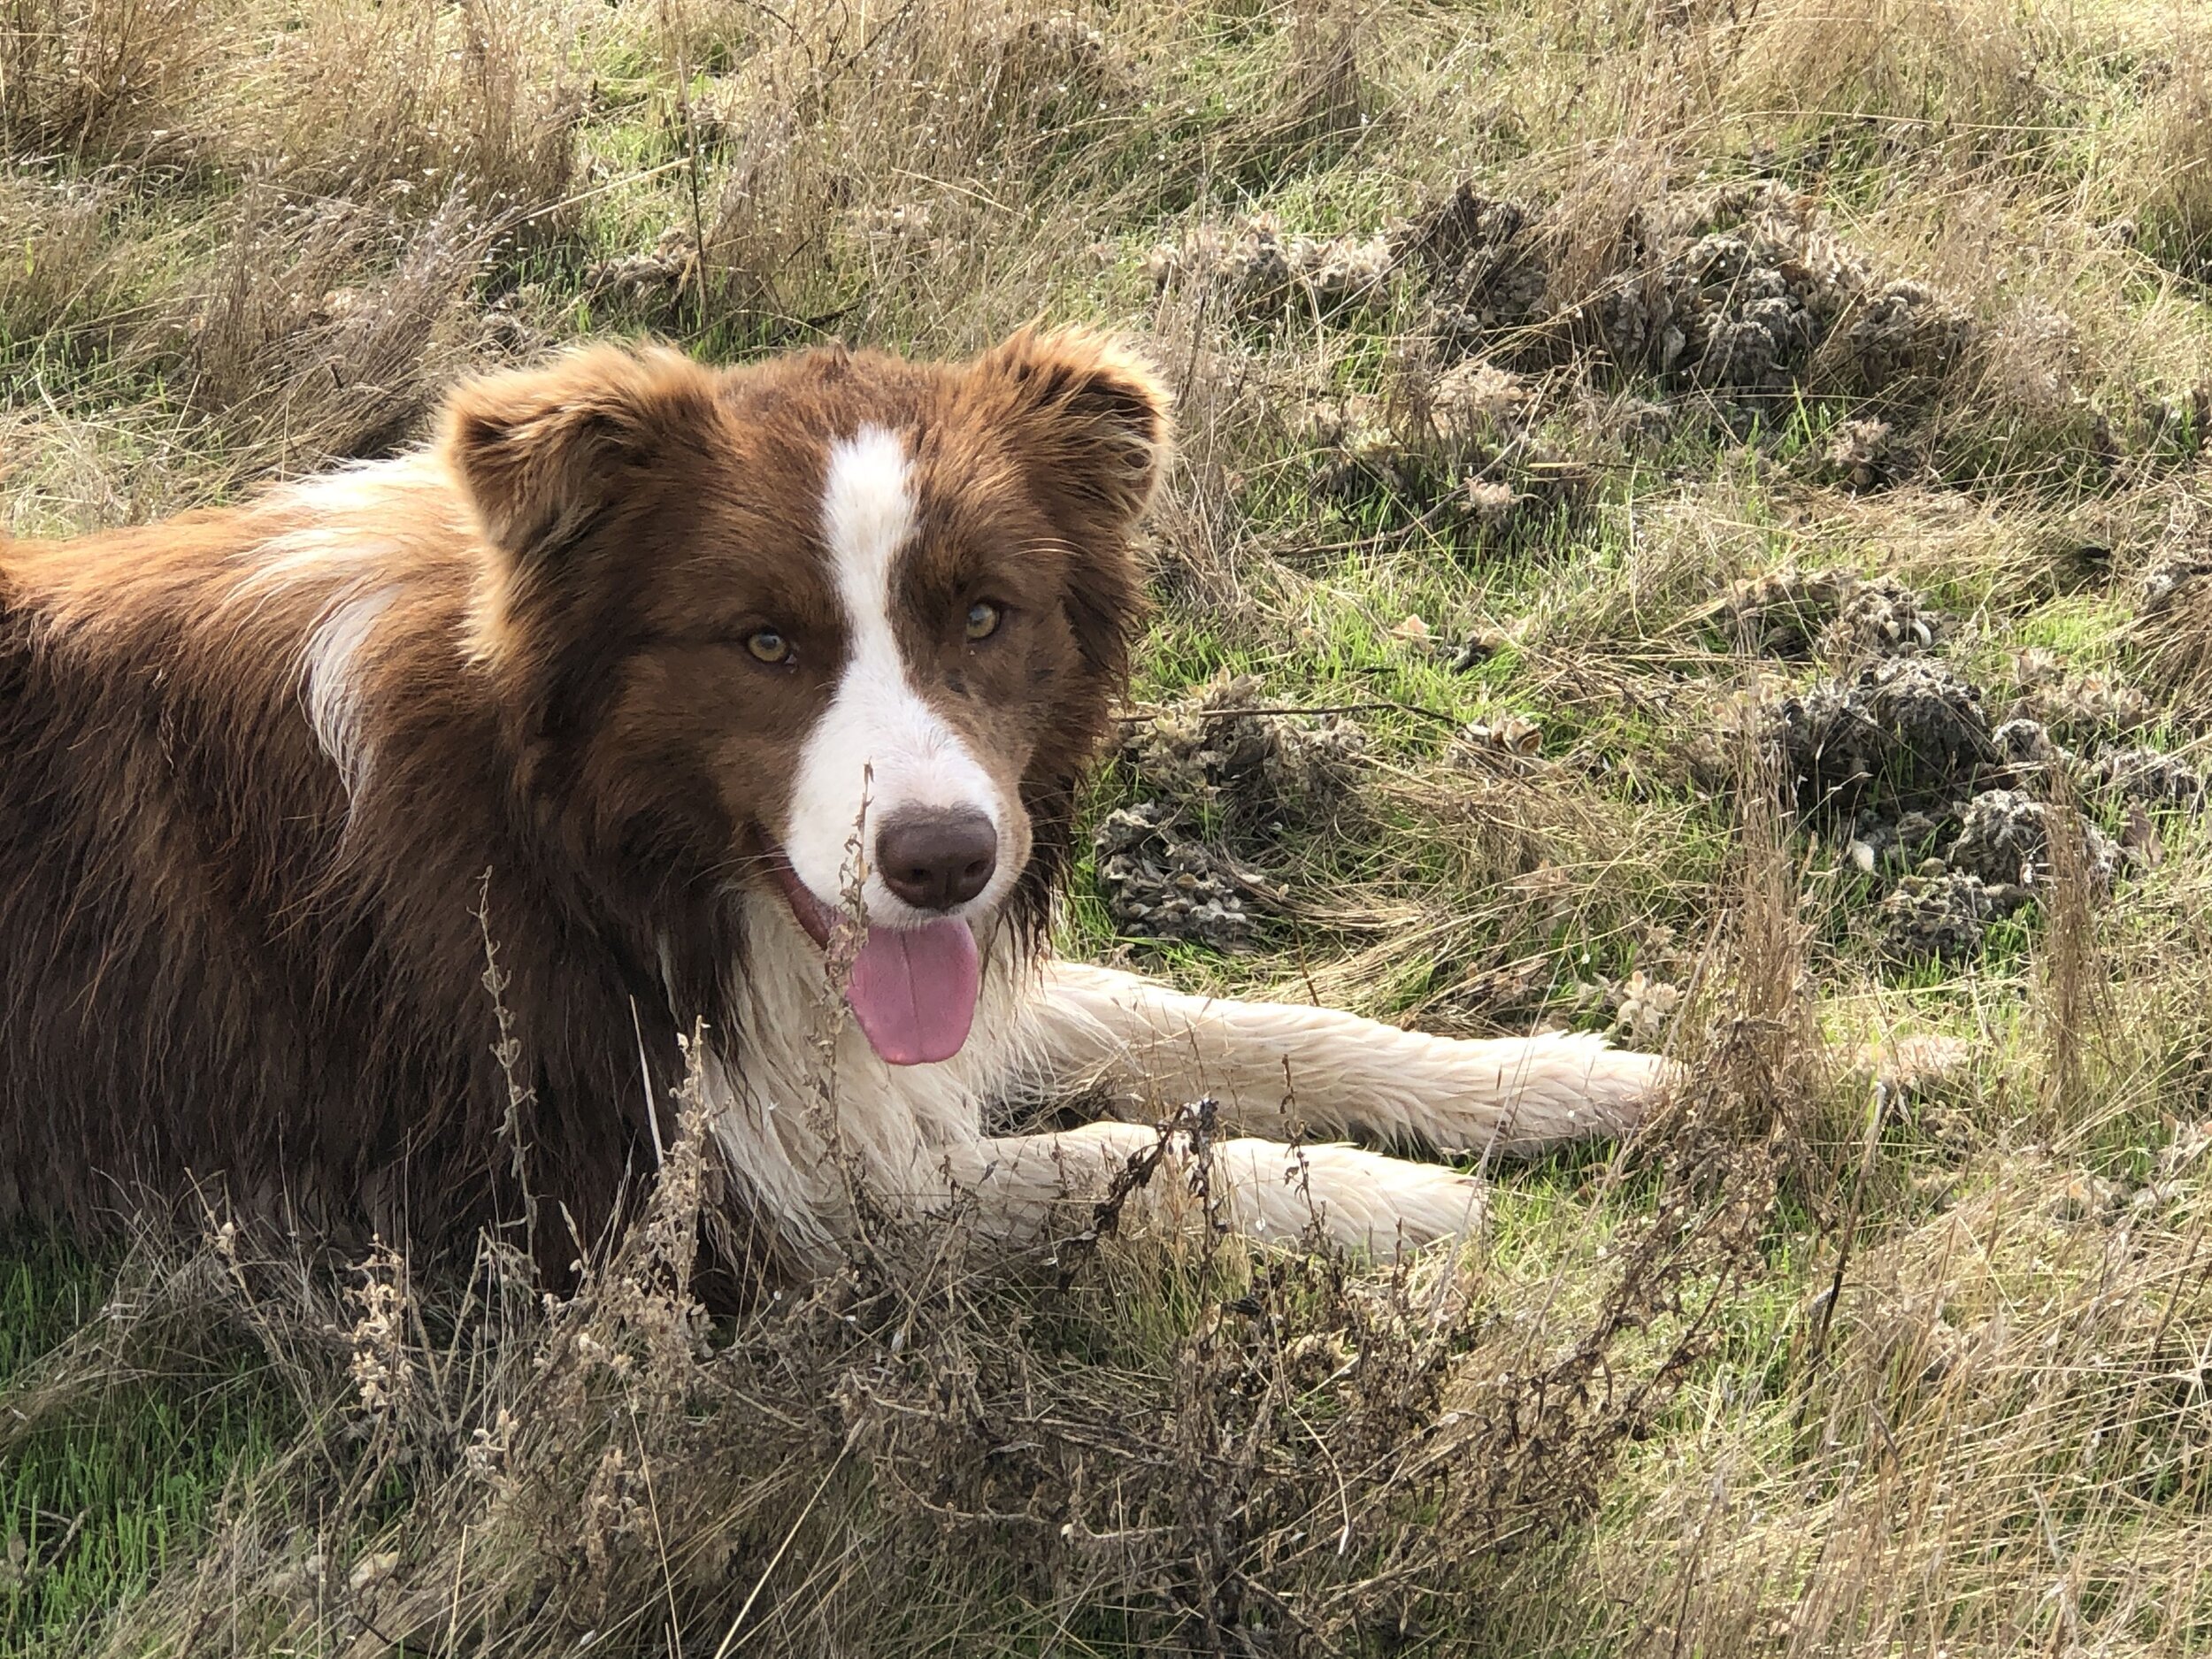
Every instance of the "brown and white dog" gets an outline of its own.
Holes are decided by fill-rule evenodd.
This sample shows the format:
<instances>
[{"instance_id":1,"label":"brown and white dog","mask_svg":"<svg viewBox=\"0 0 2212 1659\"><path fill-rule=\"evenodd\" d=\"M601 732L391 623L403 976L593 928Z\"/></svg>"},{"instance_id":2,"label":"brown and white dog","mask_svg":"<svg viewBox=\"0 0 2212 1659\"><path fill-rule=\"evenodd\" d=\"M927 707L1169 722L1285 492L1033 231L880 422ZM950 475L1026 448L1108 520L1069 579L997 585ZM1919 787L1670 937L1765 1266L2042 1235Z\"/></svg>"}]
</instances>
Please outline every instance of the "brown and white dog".
<instances>
[{"instance_id":1,"label":"brown and white dog","mask_svg":"<svg viewBox=\"0 0 2212 1659\"><path fill-rule=\"evenodd\" d=\"M1166 398L1140 363L1094 335L1023 334L967 364L934 365L830 349L723 372L664 350L600 348L458 388L432 447L275 489L250 504L65 542L0 546L0 1210L95 1222L146 1202L209 1194L292 1224L449 1242L518 1208L515 1171L589 1239L653 1165L684 1034L700 1025L726 1219L758 1270L803 1272L833 1257L853 1219L848 1171L909 1211L968 1201L997 1233L1031 1237L1157 1140L1144 1120L1203 1094L1245 1135L1213 1147L1214 1184L1249 1233L1389 1247L1454 1234L1475 1217L1479 1186L1454 1171L1334 1144L1286 1146L1295 1128L1437 1150L1514 1153L1632 1125L1663 1080L1662 1063L1579 1037L1450 1041L1314 1008L1209 1001L1048 954L1046 924L1069 860L1072 808L1123 684L1141 584L1128 543L1168 451ZM991 1107L1037 1087L1104 1084L1123 1116L1056 1134L989 1137ZM513 1041L503 1055L484 979L487 938L496 942ZM819 1041L833 953L851 1016Z\"/></svg>"}]
</instances>

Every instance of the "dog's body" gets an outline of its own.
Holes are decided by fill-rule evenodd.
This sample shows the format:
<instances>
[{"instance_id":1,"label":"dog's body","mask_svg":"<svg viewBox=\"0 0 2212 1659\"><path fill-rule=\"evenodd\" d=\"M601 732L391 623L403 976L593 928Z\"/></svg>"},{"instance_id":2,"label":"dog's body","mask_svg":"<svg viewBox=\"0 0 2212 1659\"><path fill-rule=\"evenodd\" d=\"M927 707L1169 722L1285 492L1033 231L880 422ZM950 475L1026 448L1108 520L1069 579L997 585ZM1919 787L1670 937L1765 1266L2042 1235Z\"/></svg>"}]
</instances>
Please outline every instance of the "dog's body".
<instances>
[{"instance_id":1,"label":"dog's body","mask_svg":"<svg viewBox=\"0 0 2212 1659\"><path fill-rule=\"evenodd\" d=\"M1163 397L1140 366L1088 336L1021 336L967 365L918 365L830 351L718 373L669 354L597 350L458 391L434 448L276 490L251 505L60 544L0 544L0 1210L88 1220L196 1194L310 1226L449 1241L521 1210L525 1187L558 1222L554 1256L595 1235L656 1160L687 1033L699 1029L729 1233L764 1267L804 1270L831 1256L850 1222L849 1173L892 1204L933 1208L962 1192L1006 1236L1033 1234L1059 1200L1094 1196L1154 1131L1109 1121L1056 1135L988 1139L989 1108L1038 1087L1102 1084L1138 1118L1210 1094L1236 1129L1509 1152L1629 1126L1662 1082L1660 1062L1576 1038L1455 1043L1314 1009L1196 1001L1127 975L1054 961L1042 942L1082 778L1106 730L1140 597L1127 538L1156 480L1167 439ZM1217 1186L1250 1231L1387 1244L1448 1235L1471 1218L1478 1188L1451 1171L1333 1146L1238 1139L1214 1147ZM488 941L505 978L495 999L484 982Z\"/></svg>"}]
</instances>

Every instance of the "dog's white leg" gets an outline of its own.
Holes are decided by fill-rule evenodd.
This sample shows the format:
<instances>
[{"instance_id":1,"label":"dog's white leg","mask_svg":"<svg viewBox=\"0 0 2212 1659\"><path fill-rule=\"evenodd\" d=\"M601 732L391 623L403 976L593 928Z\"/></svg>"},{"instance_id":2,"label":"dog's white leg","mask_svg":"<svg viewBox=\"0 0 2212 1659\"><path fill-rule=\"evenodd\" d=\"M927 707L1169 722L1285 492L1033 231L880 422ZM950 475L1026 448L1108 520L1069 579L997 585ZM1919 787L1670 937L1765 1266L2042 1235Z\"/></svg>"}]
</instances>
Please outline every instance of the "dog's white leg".
<instances>
[{"instance_id":1,"label":"dog's white leg","mask_svg":"<svg viewBox=\"0 0 2212 1659\"><path fill-rule=\"evenodd\" d=\"M1213 1142L1208 1187L1224 1220L1240 1233L1269 1242L1294 1242L1315 1233L1341 1246L1385 1254L1466 1233L1484 1213L1482 1183L1455 1171L1339 1145L1294 1147L1261 1139L1229 1139ZM1108 1121L1062 1133L976 1140L926 1154L937 1161L925 1184L933 1191L908 1195L931 1206L942 1202L946 1186L972 1199L985 1229L1011 1242L1035 1242L1057 1225L1077 1230L1088 1224L1087 1206L1108 1197L1117 1179L1160 1145L1160 1132L1143 1125ZM1141 1225L1188 1225L1202 1216L1190 1139L1179 1132L1172 1135L1149 1181L1128 1193L1127 1217Z\"/></svg>"},{"instance_id":2,"label":"dog's white leg","mask_svg":"<svg viewBox=\"0 0 2212 1659\"><path fill-rule=\"evenodd\" d=\"M1246 1131L1348 1136L1441 1151L1520 1156L1575 1139L1620 1134L1634 1127L1675 1073L1659 1056L1614 1049L1587 1034L1468 1041L1409 1032L1333 1010L1194 997L1126 972L1058 961L1048 964L1033 1015L1039 1063L1052 1085L1094 1081L1104 1086L1125 1113L1156 1118L1202 1095L1215 1098L1225 1120Z\"/></svg>"}]
</instances>

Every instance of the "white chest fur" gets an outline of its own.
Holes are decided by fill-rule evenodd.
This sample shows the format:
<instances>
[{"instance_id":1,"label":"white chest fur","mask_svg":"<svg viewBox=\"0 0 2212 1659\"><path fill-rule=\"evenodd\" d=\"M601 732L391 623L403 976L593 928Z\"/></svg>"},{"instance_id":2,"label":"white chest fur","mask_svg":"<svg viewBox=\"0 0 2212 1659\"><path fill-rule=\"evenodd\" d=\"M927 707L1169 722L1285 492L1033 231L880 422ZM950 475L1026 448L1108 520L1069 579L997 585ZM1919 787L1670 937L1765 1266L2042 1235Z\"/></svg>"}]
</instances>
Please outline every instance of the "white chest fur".
<instances>
[{"instance_id":1,"label":"white chest fur","mask_svg":"<svg viewBox=\"0 0 2212 1659\"><path fill-rule=\"evenodd\" d=\"M947 1195L947 1154L964 1167L982 1136L986 1106L1007 1094L1033 1042L1038 967L1003 930L986 942L981 992L970 1036L959 1054L943 1064L894 1067L877 1056L828 987L823 954L773 895L750 895L746 901L747 956L736 997L737 1027L706 1061L705 1078L719 1151L729 1175L755 1187L762 1211L777 1217L789 1243L812 1259L832 1251L849 1218L846 1168L865 1180L877 1199L902 1208L927 1208Z\"/></svg>"}]
</instances>

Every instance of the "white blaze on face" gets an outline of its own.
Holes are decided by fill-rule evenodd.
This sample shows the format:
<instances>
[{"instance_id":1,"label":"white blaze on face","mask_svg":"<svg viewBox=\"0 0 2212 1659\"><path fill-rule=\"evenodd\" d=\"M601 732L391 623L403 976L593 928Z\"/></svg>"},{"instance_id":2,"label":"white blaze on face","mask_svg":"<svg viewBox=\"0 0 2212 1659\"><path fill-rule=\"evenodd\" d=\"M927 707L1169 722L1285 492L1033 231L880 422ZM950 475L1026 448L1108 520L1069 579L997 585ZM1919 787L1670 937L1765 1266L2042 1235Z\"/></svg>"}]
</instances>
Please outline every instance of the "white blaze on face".
<instances>
[{"instance_id":1,"label":"white blaze on face","mask_svg":"<svg viewBox=\"0 0 2212 1659\"><path fill-rule=\"evenodd\" d=\"M910 809L972 809L987 816L1005 843L1009 816L995 786L957 735L916 691L892 624L895 565L916 527L910 465L900 438L872 426L830 450L822 511L822 529L846 623L848 656L833 699L802 751L785 840L790 864L805 886L833 906L841 899L856 826L868 873L863 897L871 921L878 925L918 926L932 918L893 895L873 872L873 836L887 818ZM1018 872L1002 863L990 885L967 909L982 914L1001 900Z\"/></svg>"}]
</instances>

